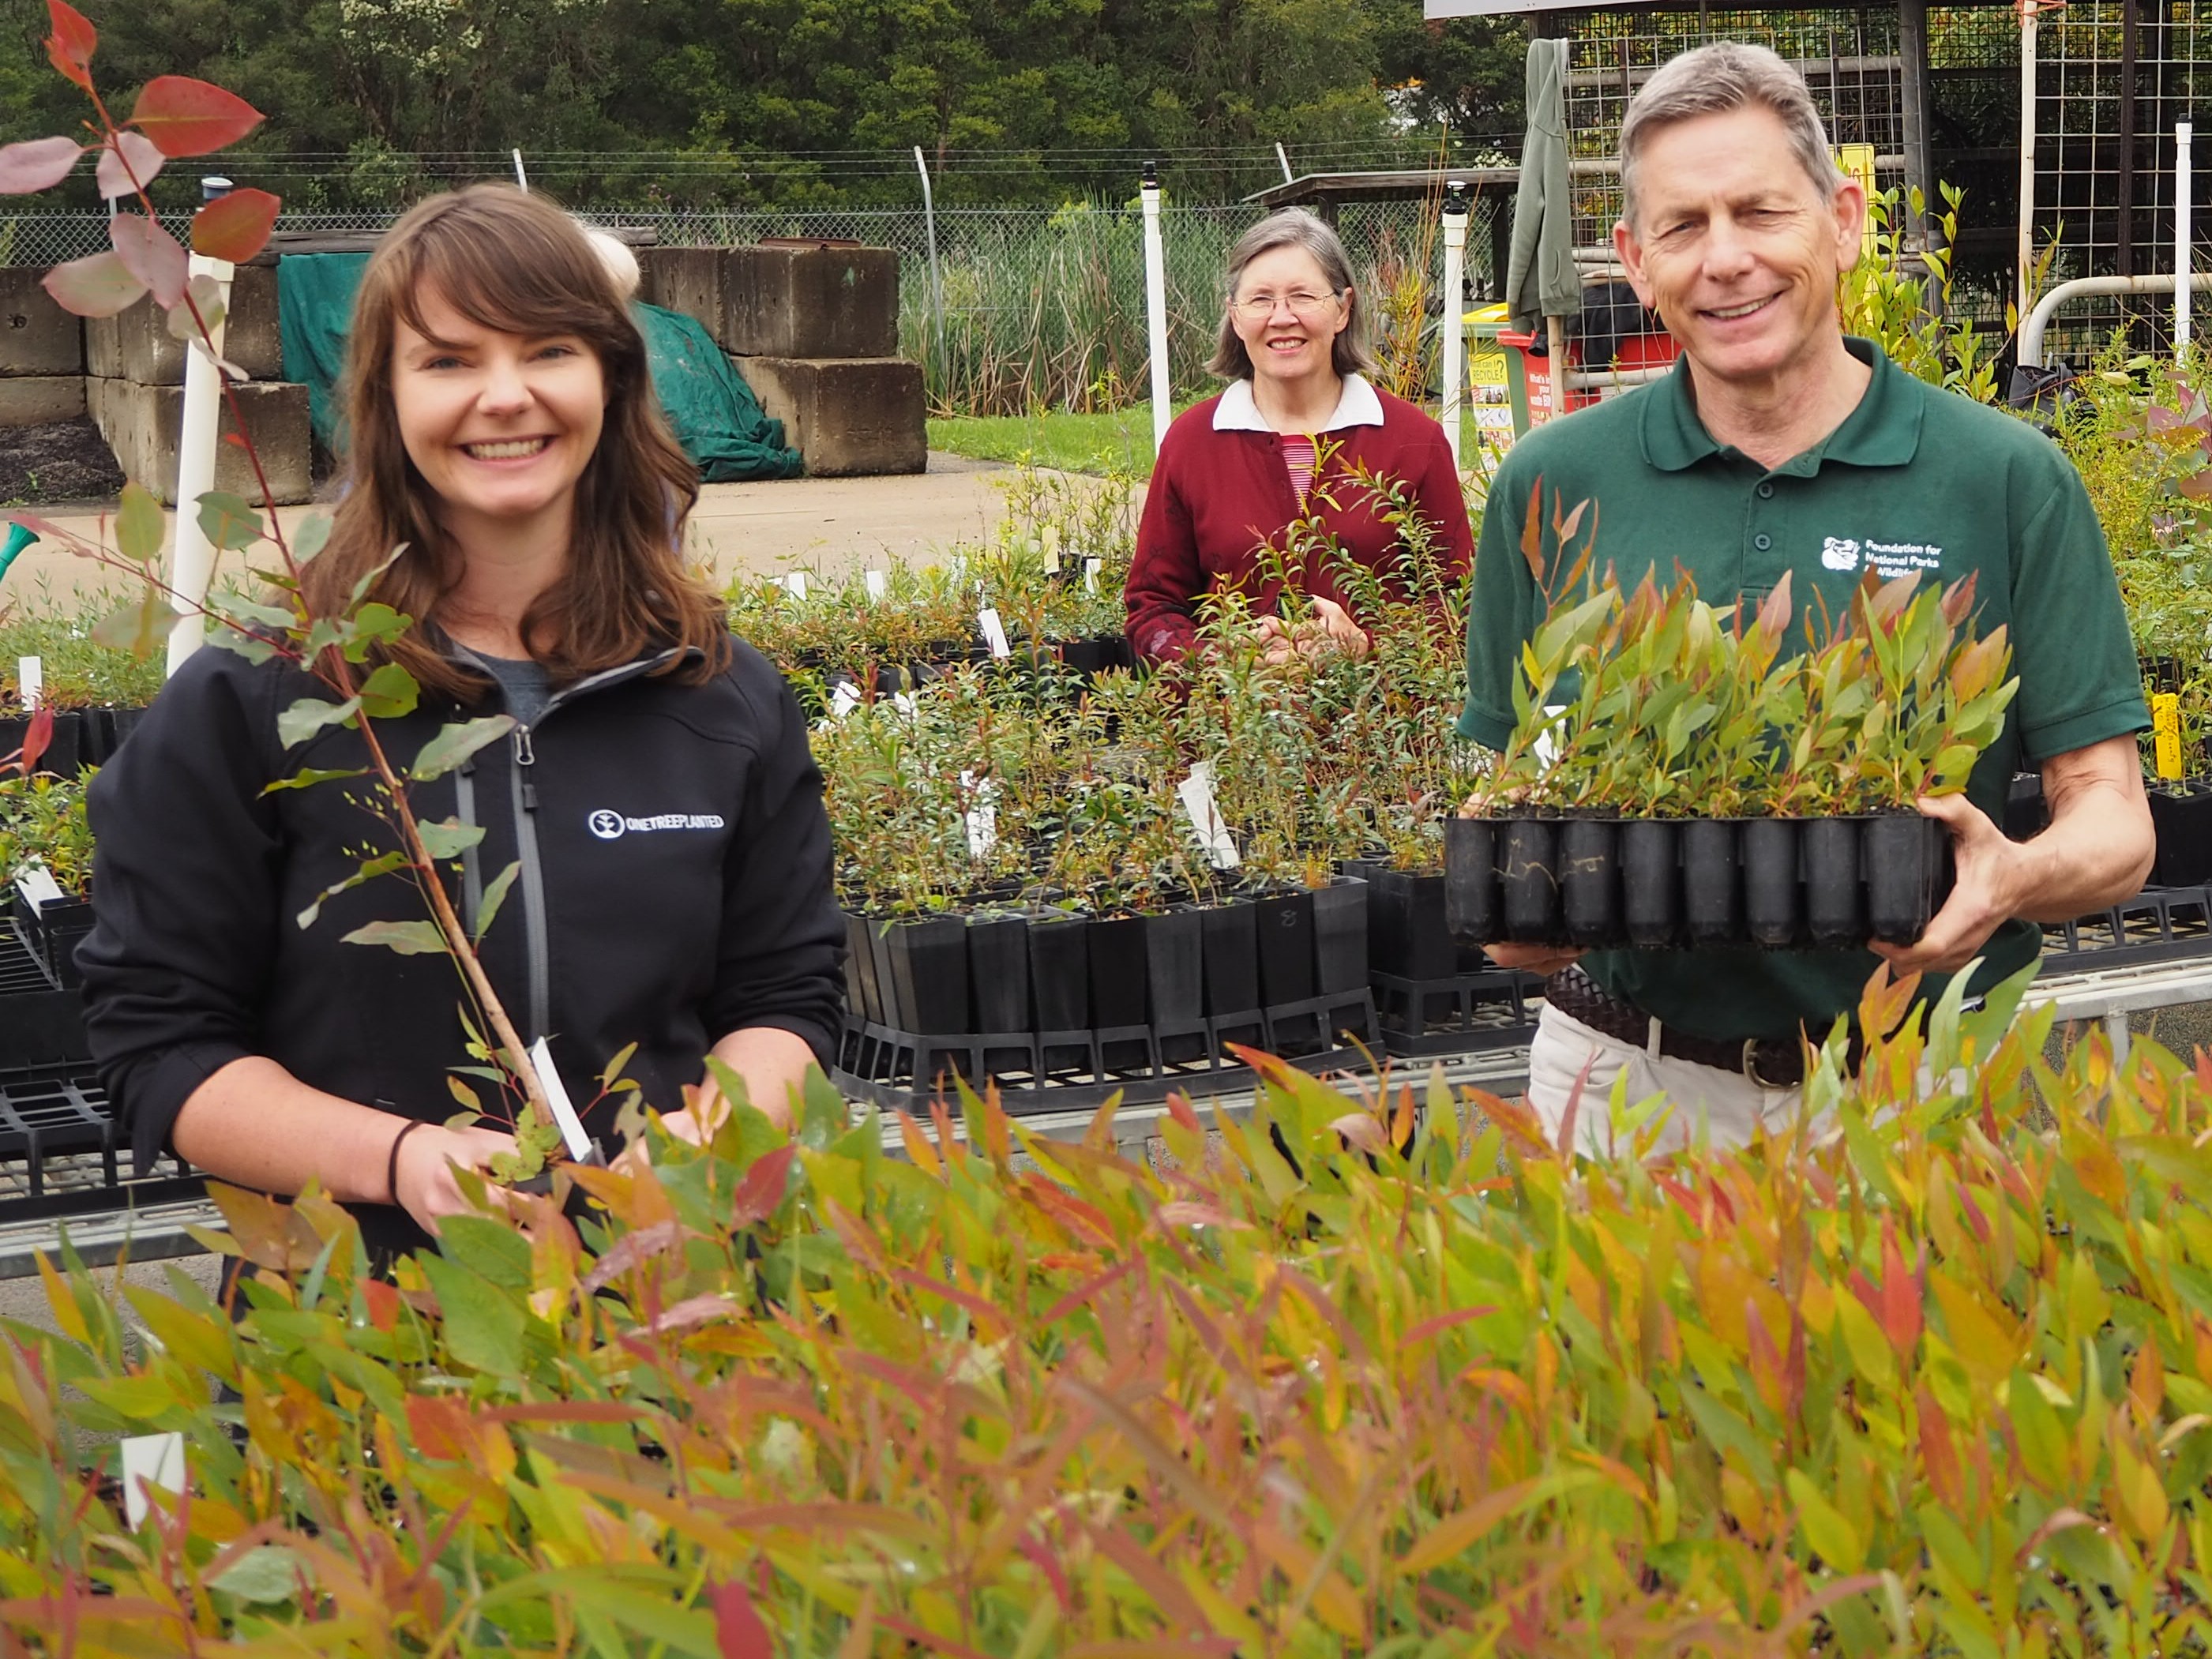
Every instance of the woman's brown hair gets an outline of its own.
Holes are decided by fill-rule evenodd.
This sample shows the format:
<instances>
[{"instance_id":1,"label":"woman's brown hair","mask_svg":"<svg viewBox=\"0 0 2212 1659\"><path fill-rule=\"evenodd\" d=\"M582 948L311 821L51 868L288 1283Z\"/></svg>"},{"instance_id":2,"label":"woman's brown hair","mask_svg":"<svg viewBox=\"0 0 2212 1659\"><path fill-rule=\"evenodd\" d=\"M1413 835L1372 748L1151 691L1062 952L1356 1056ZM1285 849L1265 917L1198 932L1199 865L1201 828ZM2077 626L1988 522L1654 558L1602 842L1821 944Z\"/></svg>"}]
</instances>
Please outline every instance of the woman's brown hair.
<instances>
[{"instance_id":1,"label":"woman's brown hair","mask_svg":"<svg viewBox=\"0 0 2212 1659\"><path fill-rule=\"evenodd\" d=\"M534 336L575 335L593 350L602 368L607 398L602 435L577 484L568 569L529 609L520 630L532 653L561 684L674 645L698 647L706 659L677 670L684 678L703 682L728 663L727 614L718 596L686 568L679 551L684 522L699 494L696 471L665 423L653 393L643 339L583 228L546 198L508 185L486 183L439 195L417 204L386 234L368 263L355 304L344 384L344 489L326 547L302 569L304 597L316 615L337 615L351 605L355 586L404 544L404 551L374 579L368 595L417 621L431 621L461 577L455 550L437 522L437 498L406 455L393 406L392 364L398 323L425 331L422 307L433 294L482 327ZM487 683L443 655L420 628L380 648L377 656L402 665L424 689L474 702Z\"/></svg>"}]
</instances>

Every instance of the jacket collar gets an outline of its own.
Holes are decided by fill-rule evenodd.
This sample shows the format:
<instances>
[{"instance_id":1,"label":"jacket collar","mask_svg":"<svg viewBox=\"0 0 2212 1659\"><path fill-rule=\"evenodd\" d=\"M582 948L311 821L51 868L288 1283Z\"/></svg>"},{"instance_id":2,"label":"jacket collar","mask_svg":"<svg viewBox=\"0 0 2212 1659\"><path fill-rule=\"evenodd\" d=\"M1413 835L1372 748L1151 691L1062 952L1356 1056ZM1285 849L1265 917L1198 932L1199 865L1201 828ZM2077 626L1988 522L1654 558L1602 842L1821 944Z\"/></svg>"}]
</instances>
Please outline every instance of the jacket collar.
<instances>
[{"instance_id":1,"label":"jacket collar","mask_svg":"<svg viewBox=\"0 0 2212 1659\"><path fill-rule=\"evenodd\" d=\"M1353 372L1343 376L1339 404L1319 431L1332 432L1358 426L1383 426L1386 418L1378 393L1364 377ZM1212 429L1218 431L1250 431L1273 434L1274 429L1258 411L1249 379L1232 381L1219 396L1212 418Z\"/></svg>"},{"instance_id":2,"label":"jacket collar","mask_svg":"<svg viewBox=\"0 0 2212 1659\"><path fill-rule=\"evenodd\" d=\"M1810 475L1828 461L1867 468L1910 464L1917 453L1923 416L1923 404L1903 374L1872 341L1846 336L1844 348L1872 370L1869 384L1857 405L1825 441L1774 470ZM1645 462L1659 471L1681 471L1722 451L1696 412L1688 360L1684 357L1669 375L1654 386L1644 405L1640 434Z\"/></svg>"}]
</instances>

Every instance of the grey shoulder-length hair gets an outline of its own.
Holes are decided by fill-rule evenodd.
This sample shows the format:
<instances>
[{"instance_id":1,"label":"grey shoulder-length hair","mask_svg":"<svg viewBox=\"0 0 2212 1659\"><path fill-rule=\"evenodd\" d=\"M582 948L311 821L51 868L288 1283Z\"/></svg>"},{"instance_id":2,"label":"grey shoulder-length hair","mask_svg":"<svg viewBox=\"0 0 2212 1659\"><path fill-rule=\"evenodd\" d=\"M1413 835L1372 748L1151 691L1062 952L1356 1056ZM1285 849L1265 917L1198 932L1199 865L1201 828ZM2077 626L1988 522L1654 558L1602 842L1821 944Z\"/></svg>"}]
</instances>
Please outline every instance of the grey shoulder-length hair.
<instances>
[{"instance_id":1,"label":"grey shoulder-length hair","mask_svg":"<svg viewBox=\"0 0 2212 1659\"><path fill-rule=\"evenodd\" d=\"M1285 208L1250 227L1232 246L1227 259L1221 319L1216 349L1207 365L1208 372L1226 380L1248 380L1255 373L1251 359L1235 328L1231 307L1245 268L1260 256L1286 246L1303 249L1316 260L1330 288L1342 294L1349 313L1346 326L1334 338L1331 366L1340 376L1356 373L1372 378L1380 371L1371 347L1366 312L1353 283L1348 257L1336 232L1313 214L1299 208Z\"/></svg>"},{"instance_id":2,"label":"grey shoulder-length hair","mask_svg":"<svg viewBox=\"0 0 2212 1659\"><path fill-rule=\"evenodd\" d=\"M1717 41L1678 55L1660 67L1630 100L1619 136L1624 220L1633 228L1638 224L1638 166L1643 149L1655 131L1702 115L1724 113L1758 104L1771 110L1788 132L1791 153L1816 186L1823 201L1832 203L1844 178L1832 159L1825 127L1802 76L1770 48L1737 42Z\"/></svg>"}]
</instances>

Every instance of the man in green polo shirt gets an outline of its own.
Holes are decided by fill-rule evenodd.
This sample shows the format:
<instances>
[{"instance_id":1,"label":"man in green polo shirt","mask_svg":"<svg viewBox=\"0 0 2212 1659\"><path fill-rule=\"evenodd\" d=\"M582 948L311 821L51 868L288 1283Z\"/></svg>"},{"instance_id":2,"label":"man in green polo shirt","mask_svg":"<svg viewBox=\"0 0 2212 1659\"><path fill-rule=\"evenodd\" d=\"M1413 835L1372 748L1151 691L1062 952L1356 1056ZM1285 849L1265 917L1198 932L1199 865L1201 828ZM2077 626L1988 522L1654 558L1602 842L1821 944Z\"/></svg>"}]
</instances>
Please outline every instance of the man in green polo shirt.
<instances>
[{"instance_id":1,"label":"man in green polo shirt","mask_svg":"<svg viewBox=\"0 0 2212 1659\"><path fill-rule=\"evenodd\" d=\"M2037 954L2039 921L2063 921L2115 902L2140 888L2154 852L2134 734L2149 724L2129 632L2101 532L2077 475L2054 447L2021 421L1921 383L1840 329L1838 277L1859 255L1865 195L1834 167L1819 115L1798 73L1766 49L1722 42L1678 57L1656 72L1632 102L1620 132L1624 212L1614 241L1634 287L1680 345L1681 362L1668 378L1535 429L1509 454L1493 482L1475 569L1463 736L1500 748L1511 732L1513 676L1566 556L1539 583L1518 545L1525 502L1540 490L1544 520L1589 501L1594 570L1614 568L1624 587L1686 570L1709 602L1758 601L1788 575L1808 611L1840 617L1867 570L1947 585L1974 574L1979 630L2008 626L2020 685L2002 734L1974 769L1966 794L1920 803L1953 834L1958 883L1919 945L1850 951L1563 951L1498 945L1493 957L1552 976L1531 1059L1530 1102L1555 1127L1579 1086L1579 1120L1602 1145L1607 1094L1624 1072L1632 1101L1664 1091L1675 1104L1674 1134L1704 1119L1716 1142L1738 1142L1796 1111L1802 1030L1820 1039L1855 1003L1881 952L1898 970L1928 969L1927 992L1978 956L1978 991ZM2010 842L1996 825L2008 778L2023 761L2040 767L2051 826L2027 843Z\"/></svg>"}]
</instances>

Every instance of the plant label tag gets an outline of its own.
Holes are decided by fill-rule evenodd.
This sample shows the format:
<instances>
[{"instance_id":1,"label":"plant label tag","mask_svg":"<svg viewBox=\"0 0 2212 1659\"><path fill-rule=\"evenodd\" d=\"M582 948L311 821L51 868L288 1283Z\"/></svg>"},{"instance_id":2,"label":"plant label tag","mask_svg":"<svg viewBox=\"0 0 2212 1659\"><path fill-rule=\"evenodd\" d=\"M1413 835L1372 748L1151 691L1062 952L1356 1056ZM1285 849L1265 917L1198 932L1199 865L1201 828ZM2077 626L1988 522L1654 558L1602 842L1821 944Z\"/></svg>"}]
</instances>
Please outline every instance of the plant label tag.
<instances>
[{"instance_id":1,"label":"plant label tag","mask_svg":"<svg viewBox=\"0 0 2212 1659\"><path fill-rule=\"evenodd\" d=\"M2178 693L2157 693L2149 699L2154 738L2154 758L2157 775L2161 780L2179 781L2183 776Z\"/></svg>"},{"instance_id":2,"label":"plant label tag","mask_svg":"<svg viewBox=\"0 0 2212 1659\"><path fill-rule=\"evenodd\" d=\"M887 590L887 572L880 569L870 569L864 573L864 581L867 595L871 601L879 602L884 599Z\"/></svg>"},{"instance_id":3,"label":"plant label tag","mask_svg":"<svg viewBox=\"0 0 2212 1659\"><path fill-rule=\"evenodd\" d=\"M1085 558L1084 562L1084 575L1086 592L1093 594L1097 592L1097 580L1103 569L1103 560L1094 556Z\"/></svg>"},{"instance_id":4,"label":"plant label tag","mask_svg":"<svg viewBox=\"0 0 2212 1659\"><path fill-rule=\"evenodd\" d=\"M1042 531L1042 543L1045 574L1050 577L1056 577L1061 574L1062 563L1059 543L1058 526L1048 525Z\"/></svg>"},{"instance_id":5,"label":"plant label tag","mask_svg":"<svg viewBox=\"0 0 2212 1659\"><path fill-rule=\"evenodd\" d=\"M901 714L910 720L918 714L918 705L915 694L902 692L893 695L892 702L894 708Z\"/></svg>"},{"instance_id":6,"label":"plant label tag","mask_svg":"<svg viewBox=\"0 0 2212 1659\"><path fill-rule=\"evenodd\" d=\"M1538 733L1530 750L1540 768L1547 770L1557 762L1558 748L1555 734L1557 728L1556 723ZM1564 705L1547 707L1545 713L1555 721L1566 712Z\"/></svg>"},{"instance_id":7,"label":"plant label tag","mask_svg":"<svg viewBox=\"0 0 2212 1659\"><path fill-rule=\"evenodd\" d=\"M970 859L981 860L989 856L996 847L995 817L996 782L987 778L979 782L972 770L963 770L960 781L963 798L972 803L964 816Z\"/></svg>"},{"instance_id":8,"label":"plant label tag","mask_svg":"<svg viewBox=\"0 0 2212 1659\"><path fill-rule=\"evenodd\" d=\"M978 620L993 659L1003 659L1011 657L1011 647L1000 617L995 607L987 605L978 611Z\"/></svg>"},{"instance_id":9,"label":"plant label tag","mask_svg":"<svg viewBox=\"0 0 2212 1659\"><path fill-rule=\"evenodd\" d=\"M40 908L63 902L64 896L47 866L41 861L34 860L21 871L15 878L16 885L31 902Z\"/></svg>"},{"instance_id":10,"label":"plant label tag","mask_svg":"<svg viewBox=\"0 0 2212 1659\"><path fill-rule=\"evenodd\" d=\"M859 686L851 680L839 680L833 688L829 706L830 714L841 721L862 704L862 696Z\"/></svg>"},{"instance_id":11,"label":"plant label tag","mask_svg":"<svg viewBox=\"0 0 2212 1659\"><path fill-rule=\"evenodd\" d=\"M580 1162L590 1158L593 1146L582 1127L554 1062L548 1039L542 1036L529 1049L529 1058L571 1158Z\"/></svg>"},{"instance_id":12,"label":"plant label tag","mask_svg":"<svg viewBox=\"0 0 2212 1659\"><path fill-rule=\"evenodd\" d=\"M1216 869L1237 869L1242 862L1231 833L1218 811L1212 785L1211 763L1194 763L1188 776L1178 787L1178 795L1200 847Z\"/></svg>"},{"instance_id":13,"label":"plant label tag","mask_svg":"<svg viewBox=\"0 0 2212 1659\"><path fill-rule=\"evenodd\" d=\"M805 573L802 571L792 571L781 579L781 584L793 600L803 603L807 597L807 586Z\"/></svg>"},{"instance_id":14,"label":"plant label tag","mask_svg":"<svg viewBox=\"0 0 2212 1659\"><path fill-rule=\"evenodd\" d=\"M32 655L20 658L18 666L20 702L26 710L36 710L43 698L43 661L40 656Z\"/></svg>"},{"instance_id":15,"label":"plant label tag","mask_svg":"<svg viewBox=\"0 0 2212 1659\"><path fill-rule=\"evenodd\" d=\"M127 1524L134 1533L143 1527L150 1511L146 1489L149 1485L180 1496L184 1492L186 1480L185 1441L181 1431L169 1431L125 1437L120 1443L122 1485L125 1492Z\"/></svg>"}]
</instances>

